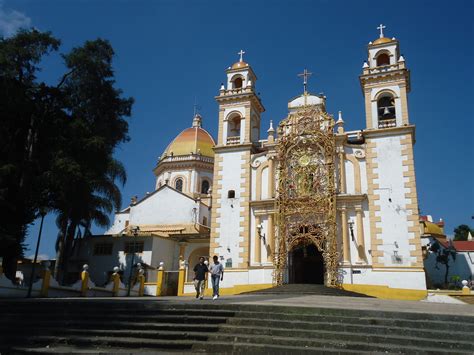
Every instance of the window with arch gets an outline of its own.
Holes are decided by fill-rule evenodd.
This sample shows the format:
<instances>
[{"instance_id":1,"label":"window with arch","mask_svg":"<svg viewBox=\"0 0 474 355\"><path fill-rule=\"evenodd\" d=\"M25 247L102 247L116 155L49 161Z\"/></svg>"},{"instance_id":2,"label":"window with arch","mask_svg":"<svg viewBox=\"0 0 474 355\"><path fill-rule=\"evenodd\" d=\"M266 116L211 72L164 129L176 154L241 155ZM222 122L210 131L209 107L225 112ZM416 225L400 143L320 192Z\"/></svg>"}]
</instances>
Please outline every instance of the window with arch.
<instances>
[{"instance_id":1,"label":"window with arch","mask_svg":"<svg viewBox=\"0 0 474 355\"><path fill-rule=\"evenodd\" d=\"M236 89L242 88L243 84L243 78L239 76L237 77L233 80L233 88Z\"/></svg>"},{"instance_id":2,"label":"window with arch","mask_svg":"<svg viewBox=\"0 0 474 355\"><path fill-rule=\"evenodd\" d=\"M184 182L182 178L177 178L175 181L175 189L182 192L183 190L183 186Z\"/></svg>"},{"instance_id":3,"label":"window with arch","mask_svg":"<svg viewBox=\"0 0 474 355\"><path fill-rule=\"evenodd\" d=\"M387 93L388 94L385 94L377 100L377 107L378 113L379 125L380 127L380 122L384 122L385 124L388 120L392 121L396 119L395 100L395 99L391 94ZM392 125L390 126L395 126L394 121Z\"/></svg>"},{"instance_id":4,"label":"window with arch","mask_svg":"<svg viewBox=\"0 0 474 355\"><path fill-rule=\"evenodd\" d=\"M239 144L240 142L241 128L241 118L240 114L236 113L235 113L228 118L227 127L227 144Z\"/></svg>"},{"instance_id":5,"label":"window with arch","mask_svg":"<svg viewBox=\"0 0 474 355\"><path fill-rule=\"evenodd\" d=\"M390 65L390 58L388 53L380 53L376 58L376 65L379 66Z\"/></svg>"},{"instance_id":6,"label":"window with arch","mask_svg":"<svg viewBox=\"0 0 474 355\"><path fill-rule=\"evenodd\" d=\"M208 180L203 180L201 184L201 193L203 194L207 194L209 190L210 186L210 184Z\"/></svg>"}]
</instances>

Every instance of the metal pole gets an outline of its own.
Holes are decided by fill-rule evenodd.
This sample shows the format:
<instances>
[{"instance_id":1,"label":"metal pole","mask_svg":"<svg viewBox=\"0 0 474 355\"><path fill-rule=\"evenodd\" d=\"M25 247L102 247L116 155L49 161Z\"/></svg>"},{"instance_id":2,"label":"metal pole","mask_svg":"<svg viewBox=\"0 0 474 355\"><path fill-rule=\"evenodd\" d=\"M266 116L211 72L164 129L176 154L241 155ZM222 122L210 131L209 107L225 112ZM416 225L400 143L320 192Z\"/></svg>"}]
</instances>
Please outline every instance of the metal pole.
<instances>
[{"instance_id":1,"label":"metal pole","mask_svg":"<svg viewBox=\"0 0 474 355\"><path fill-rule=\"evenodd\" d=\"M133 250L131 265L130 269L128 285L128 289L127 296L130 296L131 288L131 284L133 269L134 265L135 251L135 243L134 241L133 248L134 252Z\"/></svg>"},{"instance_id":2,"label":"metal pole","mask_svg":"<svg viewBox=\"0 0 474 355\"><path fill-rule=\"evenodd\" d=\"M34 260L32 265L29 283L28 293L27 294L27 298L30 298L31 296L33 282L35 267L37 260L42 232L43 225L45 214L46 213L41 213L41 220L38 238L35 253Z\"/></svg>"}]
</instances>

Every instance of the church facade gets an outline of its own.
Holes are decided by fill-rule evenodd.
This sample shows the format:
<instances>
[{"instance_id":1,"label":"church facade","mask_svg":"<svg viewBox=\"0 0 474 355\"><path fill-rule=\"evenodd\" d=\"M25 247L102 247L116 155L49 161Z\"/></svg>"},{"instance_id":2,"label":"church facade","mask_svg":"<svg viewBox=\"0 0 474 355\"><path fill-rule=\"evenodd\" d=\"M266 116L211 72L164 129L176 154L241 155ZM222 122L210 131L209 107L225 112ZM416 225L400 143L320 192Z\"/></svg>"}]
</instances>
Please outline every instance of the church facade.
<instances>
[{"instance_id":1,"label":"church facade","mask_svg":"<svg viewBox=\"0 0 474 355\"><path fill-rule=\"evenodd\" d=\"M96 243L101 238L113 241L115 246L127 240L153 241L146 263L157 267L162 260L169 269L177 269L180 261L188 270L184 293L193 293L191 269L198 257L218 255L226 270L221 289L228 294L268 287L277 283L322 283L382 297L420 299L427 293L421 246L413 150L415 139L415 127L409 120L407 96L410 90L410 75L396 39L385 37L380 26L380 37L368 45L368 58L359 77L365 104L365 126L355 131L346 131L341 112L335 120L326 110L326 97L312 94L305 89L308 72L304 71L305 91L288 102L288 117L261 133L261 116L265 108L255 89L257 77L250 64L245 62L240 51L240 60L226 70L226 80L216 97L218 105L218 136L216 142L201 126L201 116L195 115L192 127L182 132L168 147L154 170L156 177L156 191L140 200L134 200L130 206L116 215L114 226L103 236L89 242ZM122 256L119 262L127 264L124 250ZM90 263L98 257L90 255Z\"/></svg>"}]
</instances>

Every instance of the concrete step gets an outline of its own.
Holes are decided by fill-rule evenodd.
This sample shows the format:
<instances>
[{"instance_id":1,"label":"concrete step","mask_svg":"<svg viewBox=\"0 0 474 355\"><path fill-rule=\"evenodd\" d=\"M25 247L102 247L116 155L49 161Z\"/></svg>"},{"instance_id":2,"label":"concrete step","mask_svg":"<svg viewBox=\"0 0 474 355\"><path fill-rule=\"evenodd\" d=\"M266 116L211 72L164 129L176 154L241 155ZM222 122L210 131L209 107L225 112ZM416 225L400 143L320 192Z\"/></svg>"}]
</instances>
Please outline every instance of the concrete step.
<instances>
[{"instance_id":1,"label":"concrete step","mask_svg":"<svg viewBox=\"0 0 474 355\"><path fill-rule=\"evenodd\" d=\"M341 325L354 325L360 328L368 326L374 326L394 328L413 329L429 329L439 331L450 331L459 327L460 323L443 321L432 321L423 319L417 320L412 320L388 318L357 317L319 316L307 316L301 315L299 316L280 314L267 313L263 312L258 314L250 312L246 315L237 312L236 316L228 319L228 323L238 325L248 325L277 327L283 322L288 322L287 327L292 328L311 329L314 327L323 326L326 324ZM462 323L464 332L474 332L474 325Z\"/></svg>"},{"instance_id":2,"label":"concrete step","mask_svg":"<svg viewBox=\"0 0 474 355\"><path fill-rule=\"evenodd\" d=\"M142 317L134 315L121 314L114 317L109 317L98 314L64 318L58 317L49 317L47 322L42 318L38 319L30 317L29 322L25 324L24 319L20 317L11 318L3 317L4 321L0 323L0 331L4 333L15 332L27 333L39 327L47 329L64 328L105 329L121 329L126 328L158 330L167 328L171 330L181 329L192 330L203 328L209 331L215 331L219 325L227 324L237 327L245 327L255 329L273 328L278 329L282 328L296 330L303 332L322 329L339 332L365 333L370 330L370 334L408 336L417 336L436 339L445 335L455 325L447 323L415 321L415 324L400 320L379 320L385 324L373 324L373 320L365 324L364 319L339 317L311 317L310 321L287 319L282 315L269 315L252 312L238 312L235 317L211 317L180 315L176 316L166 315L157 315ZM470 339L471 334L469 327L464 328L456 333L456 338L462 341Z\"/></svg>"},{"instance_id":3,"label":"concrete step","mask_svg":"<svg viewBox=\"0 0 474 355\"><path fill-rule=\"evenodd\" d=\"M473 349L471 333L463 333L462 340L458 337L452 340L444 338L446 333L440 332L437 334L427 331L416 334L411 333L394 335L391 329L384 329L384 332L380 334L373 332L373 329L356 329L352 332L345 329L328 329L328 326L318 329L307 330L283 328L257 327L225 325L220 325L220 333L237 334L241 335L248 334L252 334L265 335L271 337L290 337L296 339L320 339L357 342L390 344L394 346L403 345L401 346L430 347L438 347L441 349L453 349L469 351Z\"/></svg>"},{"instance_id":4,"label":"concrete step","mask_svg":"<svg viewBox=\"0 0 474 355\"><path fill-rule=\"evenodd\" d=\"M327 287L323 285L311 284L284 284L286 285L277 286L261 290L247 292L243 294L252 295L285 295L289 294L302 295L322 295L335 296L356 297L373 298L373 297L363 294L345 290L338 288L333 288Z\"/></svg>"},{"instance_id":5,"label":"concrete step","mask_svg":"<svg viewBox=\"0 0 474 355\"><path fill-rule=\"evenodd\" d=\"M233 334L215 333L209 337L208 341L200 346L211 346L215 343L230 343L272 345L301 347L310 348L320 348L335 350L343 350L367 352L373 353L376 352L390 353L392 352L412 354L420 352L433 352L438 354L442 353L457 354L472 354L472 351L468 351L457 349L445 349L434 346L426 347L422 347L407 345L397 345L382 343L369 343L362 341L351 341L344 339L331 339L301 338L269 336L254 334L247 334L243 335L237 334Z\"/></svg>"},{"instance_id":6,"label":"concrete step","mask_svg":"<svg viewBox=\"0 0 474 355\"><path fill-rule=\"evenodd\" d=\"M83 348L96 352L121 352L114 349L125 349L128 353L149 351L158 352L164 351L225 353L296 353L301 352L324 353L380 353L474 353L474 344L471 340L474 329L474 317L400 312L368 311L352 309L319 308L195 302L178 299L174 302L164 302L148 300L49 300L5 302L0 302L0 313L2 317L0 324L0 353L37 351L44 352L67 352Z\"/></svg>"},{"instance_id":7,"label":"concrete step","mask_svg":"<svg viewBox=\"0 0 474 355\"><path fill-rule=\"evenodd\" d=\"M415 347L420 348L426 348L435 347L441 349L448 349L452 351L467 351L472 350L472 340L462 341L458 339L454 340L444 340L444 338L433 338L433 334L428 333L427 337L401 336L357 332L350 332L338 330L330 331L326 329L317 329L303 331L299 329L254 327L249 327L224 325L208 333L206 326L202 324L202 329L196 326L191 330L185 330L176 325L175 329L138 329L134 328L118 329L92 329L70 325L66 328L58 327L54 328L44 327L34 329L29 327L23 330L26 334L34 330L35 335L31 340L32 344L37 336L61 337L68 336L88 336L97 338L108 337L147 339L174 340L182 339L200 341L204 341L217 337L220 341L220 335L225 334L235 337L244 337L255 335L264 336L271 344L274 338L285 338L289 337L296 341L304 343L308 338L316 341L330 344L335 341L341 343L383 344L395 347L403 346L409 348ZM0 340L8 345L10 332L2 332ZM15 332L10 333L14 336L19 334ZM216 334L219 329L220 333Z\"/></svg>"}]
</instances>

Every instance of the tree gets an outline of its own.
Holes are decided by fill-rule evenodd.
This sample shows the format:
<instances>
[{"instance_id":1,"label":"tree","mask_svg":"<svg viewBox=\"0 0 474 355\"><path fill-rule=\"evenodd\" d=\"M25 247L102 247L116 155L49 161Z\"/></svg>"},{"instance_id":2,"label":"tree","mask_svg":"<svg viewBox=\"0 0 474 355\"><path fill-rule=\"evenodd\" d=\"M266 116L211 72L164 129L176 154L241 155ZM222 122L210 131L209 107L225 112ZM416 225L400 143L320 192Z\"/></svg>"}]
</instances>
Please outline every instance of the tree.
<instances>
[{"instance_id":1,"label":"tree","mask_svg":"<svg viewBox=\"0 0 474 355\"><path fill-rule=\"evenodd\" d=\"M45 175L50 157L50 153L55 146L54 136L61 128L60 120L64 115L57 103L57 91L43 83L37 83L36 74L42 57L58 49L60 42L49 34L34 31L19 31L15 37L7 39L0 38L0 203L0 254L3 258L3 264L7 277L14 279L17 259L22 256L27 227L36 217L40 208L48 207L48 194L44 186Z\"/></svg>"},{"instance_id":2,"label":"tree","mask_svg":"<svg viewBox=\"0 0 474 355\"><path fill-rule=\"evenodd\" d=\"M444 265L445 269L444 283L446 288L448 287L448 277L450 266L450 259L454 263L456 259L457 252L453 245L451 241L448 241L448 245L446 247L442 247L436 239L429 247L430 251L436 254L436 262L435 267L439 270L438 264Z\"/></svg>"},{"instance_id":3,"label":"tree","mask_svg":"<svg viewBox=\"0 0 474 355\"><path fill-rule=\"evenodd\" d=\"M454 240L457 241L466 241L468 238L469 231L474 237L474 230L469 227L468 225L463 224L461 225L460 225L454 229Z\"/></svg>"},{"instance_id":4,"label":"tree","mask_svg":"<svg viewBox=\"0 0 474 355\"><path fill-rule=\"evenodd\" d=\"M122 165L113 158L114 150L119 144L128 140L128 124L125 118L131 115L132 98L122 98L122 90L116 89L112 67L113 50L109 42L101 39L90 41L62 56L67 70L56 85L48 85L37 81L35 73L43 56L59 48L59 41L49 34L34 30L19 32L14 38L0 39L0 115L2 122L0 129L0 160L0 207L8 212L0 216L0 256L9 256L9 266L4 264L10 275L14 275L15 259L22 255L24 239L28 224L32 222L40 209L48 208L59 213L60 237L58 241L60 256L59 264L63 266L67 264L63 255L69 255L75 236L87 231L93 222L103 226L109 223L107 213L120 207L120 192L114 181L125 182L125 171Z\"/></svg>"},{"instance_id":5,"label":"tree","mask_svg":"<svg viewBox=\"0 0 474 355\"><path fill-rule=\"evenodd\" d=\"M70 73L64 80L64 87L67 108L70 113L72 132L67 149L63 151L63 156L68 162L66 169L70 166L77 167L69 174L68 179L72 179L74 184L63 181L58 185L58 191L62 191L62 195L58 198L58 222L61 226L58 244L58 266L63 269L62 281L67 273L67 260L72 251L74 239L80 226L88 226L92 221L104 227L110 223L107 214L119 208L121 204L121 194L114 180L125 183L126 175L123 166L113 158L113 152L117 145L128 140L128 124L123 117L130 116L133 100L121 98L121 91L114 88L113 71L111 65L114 52L108 41L100 40L86 42L84 46L73 49L70 54L63 56ZM57 176L59 182L64 175L60 168Z\"/></svg>"}]
</instances>

